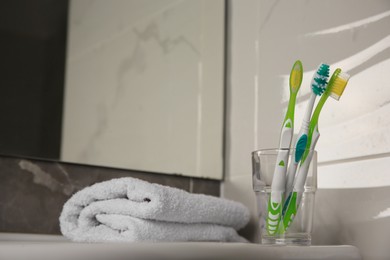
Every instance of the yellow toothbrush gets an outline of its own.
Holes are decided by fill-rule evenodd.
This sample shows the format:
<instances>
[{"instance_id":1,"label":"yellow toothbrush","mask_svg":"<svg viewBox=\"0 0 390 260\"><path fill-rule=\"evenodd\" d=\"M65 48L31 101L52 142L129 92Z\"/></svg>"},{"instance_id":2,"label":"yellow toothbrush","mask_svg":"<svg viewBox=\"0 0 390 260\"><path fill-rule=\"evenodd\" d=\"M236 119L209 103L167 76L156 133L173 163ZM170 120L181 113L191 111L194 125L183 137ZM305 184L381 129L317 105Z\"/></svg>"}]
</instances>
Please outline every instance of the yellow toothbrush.
<instances>
[{"instance_id":1,"label":"yellow toothbrush","mask_svg":"<svg viewBox=\"0 0 390 260\"><path fill-rule=\"evenodd\" d=\"M275 235L278 231L282 216L282 211L284 196L286 177L286 173L288 162L289 150L293 136L294 122L294 113L297 94L301 85L303 76L303 69L301 61L297 60L294 64L290 74L289 84L290 86L290 97L287 111L284 119L280 136L279 151L277 156L275 169L271 186L271 192L268 203L268 211L266 223L267 231L269 235Z\"/></svg>"}]
</instances>

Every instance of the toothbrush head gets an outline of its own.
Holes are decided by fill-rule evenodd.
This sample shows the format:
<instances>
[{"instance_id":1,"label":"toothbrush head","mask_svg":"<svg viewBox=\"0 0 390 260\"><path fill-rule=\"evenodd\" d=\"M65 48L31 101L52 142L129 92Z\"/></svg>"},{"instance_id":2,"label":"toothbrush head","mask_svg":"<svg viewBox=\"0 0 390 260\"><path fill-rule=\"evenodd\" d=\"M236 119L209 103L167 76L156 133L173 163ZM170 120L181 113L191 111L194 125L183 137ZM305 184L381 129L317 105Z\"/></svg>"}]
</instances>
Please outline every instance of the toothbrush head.
<instances>
[{"instance_id":1,"label":"toothbrush head","mask_svg":"<svg viewBox=\"0 0 390 260\"><path fill-rule=\"evenodd\" d=\"M339 100L349 80L350 76L350 75L346 73L341 71L341 69L337 68L339 69L336 69L331 78L329 82L327 90L329 89L329 95L333 98L337 100Z\"/></svg>"},{"instance_id":2,"label":"toothbrush head","mask_svg":"<svg viewBox=\"0 0 390 260\"><path fill-rule=\"evenodd\" d=\"M302 64L300 60L297 60L294 64L291 71L289 80L290 88L290 92L293 93L297 93L301 85L303 77L303 68Z\"/></svg>"},{"instance_id":3,"label":"toothbrush head","mask_svg":"<svg viewBox=\"0 0 390 260\"><path fill-rule=\"evenodd\" d=\"M324 63L321 63L318 68L316 72L313 77L311 84L312 89L313 93L317 95L317 96L321 96L325 90L326 88L327 82L329 75L329 65Z\"/></svg>"}]
</instances>

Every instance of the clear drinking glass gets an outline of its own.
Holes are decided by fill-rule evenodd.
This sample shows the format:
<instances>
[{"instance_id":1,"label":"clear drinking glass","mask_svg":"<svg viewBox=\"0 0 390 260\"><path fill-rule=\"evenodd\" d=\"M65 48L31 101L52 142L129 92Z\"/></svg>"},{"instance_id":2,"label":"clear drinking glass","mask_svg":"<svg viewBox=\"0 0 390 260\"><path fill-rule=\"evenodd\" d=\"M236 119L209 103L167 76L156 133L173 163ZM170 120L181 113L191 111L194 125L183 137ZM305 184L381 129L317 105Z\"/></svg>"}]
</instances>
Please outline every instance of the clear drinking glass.
<instances>
[{"instance_id":1,"label":"clear drinking glass","mask_svg":"<svg viewBox=\"0 0 390 260\"><path fill-rule=\"evenodd\" d=\"M265 244L298 245L310 245L313 223L315 194L317 187L317 153L313 150L313 156L308 170L301 201L300 201L297 213L290 225L285 230L282 223L279 233L271 234L267 229L268 204L271 193L271 187L279 149L265 149L252 152L252 175L253 187L256 197L260 238L260 243ZM295 153L295 149L289 149L288 169L291 163L291 155ZM296 172L299 173L299 166ZM286 202L286 195L284 200Z\"/></svg>"}]
</instances>

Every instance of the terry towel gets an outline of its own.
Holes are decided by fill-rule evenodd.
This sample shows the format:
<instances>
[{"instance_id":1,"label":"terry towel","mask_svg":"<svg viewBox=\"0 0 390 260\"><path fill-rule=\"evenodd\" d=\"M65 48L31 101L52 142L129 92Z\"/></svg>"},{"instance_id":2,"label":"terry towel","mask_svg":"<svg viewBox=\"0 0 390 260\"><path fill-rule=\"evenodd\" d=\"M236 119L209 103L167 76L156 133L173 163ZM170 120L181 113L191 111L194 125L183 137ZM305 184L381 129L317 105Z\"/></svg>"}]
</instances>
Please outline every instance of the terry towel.
<instances>
[{"instance_id":1,"label":"terry towel","mask_svg":"<svg viewBox=\"0 0 390 260\"><path fill-rule=\"evenodd\" d=\"M216 197L200 194L192 194L180 189L150 183L137 179L128 177L126 178L115 179L95 184L76 193L65 203L60 218L60 225L63 235L75 241L97 242L112 241L220 241L243 242L246 240L235 232L245 226L249 220L249 210L240 203Z\"/></svg>"}]
</instances>

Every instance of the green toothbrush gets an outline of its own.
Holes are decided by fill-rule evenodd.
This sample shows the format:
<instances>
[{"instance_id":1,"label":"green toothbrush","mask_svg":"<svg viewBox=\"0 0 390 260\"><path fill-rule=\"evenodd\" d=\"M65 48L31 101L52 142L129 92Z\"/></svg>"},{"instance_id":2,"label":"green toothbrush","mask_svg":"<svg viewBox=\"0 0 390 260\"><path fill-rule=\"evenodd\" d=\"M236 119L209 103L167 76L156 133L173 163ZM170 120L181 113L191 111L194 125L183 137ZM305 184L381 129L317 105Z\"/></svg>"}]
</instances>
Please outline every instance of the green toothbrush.
<instances>
[{"instance_id":1,"label":"green toothbrush","mask_svg":"<svg viewBox=\"0 0 390 260\"><path fill-rule=\"evenodd\" d=\"M279 150L271 186L271 193L269 198L266 225L267 231L269 235L275 235L278 231L282 216L282 211L284 196L286 176L286 172L288 163L289 150L293 134L294 124L294 113L297 94L301 85L303 76L303 69L301 61L297 60L294 64L290 74L289 84L290 86L290 97L287 111L284 119L280 136Z\"/></svg>"},{"instance_id":2,"label":"green toothbrush","mask_svg":"<svg viewBox=\"0 0 390 260\"><path fill-rule=\"evenodd\" d=\"M315 146L319 138L320 134L318 130L318 121L320 113L325 102L329 96L339 100L347 84L350 77L348 74L343 72L338 67L333 74L325 91L319 101L313 114L310 122L308 139L305 152L302 157L297 175L294 184L292 192L289 194L285 207L286 209L283 218L283 226L285 230L290 226L297 213L302 197L304 190L304 186L312 157L314 152Z\"/></svg>"}]
</instances>

